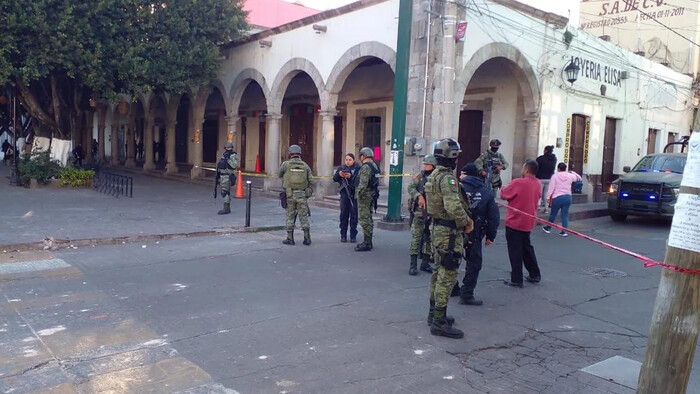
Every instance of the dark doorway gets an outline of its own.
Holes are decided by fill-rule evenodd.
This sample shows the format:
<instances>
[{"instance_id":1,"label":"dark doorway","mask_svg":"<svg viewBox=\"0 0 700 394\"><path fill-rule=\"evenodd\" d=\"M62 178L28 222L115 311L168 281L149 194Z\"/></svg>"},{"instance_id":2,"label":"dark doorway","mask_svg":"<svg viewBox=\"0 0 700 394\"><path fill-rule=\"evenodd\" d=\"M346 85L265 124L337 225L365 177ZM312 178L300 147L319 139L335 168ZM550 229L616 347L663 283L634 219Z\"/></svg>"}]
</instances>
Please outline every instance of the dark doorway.
<instances>
[{"instance_id":1,"label":"dark doorway","mask_svg":"<svg viewBox=\"0 0 700 394\"><path fill-rule=\"evenodd\" d=\"M217 161L218 130L219 126L218 116L215 115L210 117L206 117L202 127L203 149L203 162L209 163L213 163Z\"/></svg>"},{"instance_id":2,"label":"dark doorway","mask_svg":"<svg viewBox=\"0 0 700 394\"><path fill-rule=\"evenodd\" d=\"M176 135L176 155L175 159L176 163L187 163L188 159L188 130L190 121L189 116L190 102L187 97L183 97L178 108L176 128L175 127Z\"/></svg>"},{"instance_id":3,"label":"dark doorway","mask_svg":"<svg viewBox=\"0 0 700 394\"><path fill-rule=\"evenodd\" d=\"M240 139L241 143L240 150L238 153L239 161L239 165L242 169L247 170L246 165L246 153L247 147L246 143L247 131L247 118L243 116L240 120L241 124L241 134Z\"/></svg>"},{"instance_id":4,"label":"dark doorway","mask_svg":"<svg viewBox=\"0 0 700 394\"><path fill-rule=\"evenodd\" d=\"M473 110L465 110L460 112L459 130L458 139L459 144L462 151L458 157L457 164L457 169L461 169L464 165L477 159L481 153L481 145L483 126L483 111Z\"/></svg>"},{"instance_id":5,"label":"dark doorway","mask_svg":"<svg viewBox=\"0 0 700 394\"><path fill-rule=\"evenodd\" d=\"M380 162L382 157L381 144L381 117L375 116L364 117L364 132L363 147L369 147L373 149L374 153L374 162Z\"/></svg>"},{"instance_id":6,"label":"dark doorway","mask_svg":"<svg viewBox=\"0 0 700 394\"><path fill-rule=\"evenodd\" d=\"M258 153L260 160L261 171L265 171L265 160L266 138L265 139L266 131L266 125L265 118L261 116L259 124L259 137L258 142L259 146Z\"/></svg>"},{"instance_id":7,"label":"dark doorway","mask_svg":"<svg viewBox=\"0 0 700 394\"><path fill-rule=\"evenodd\" d=\"M617 120L613 118L606 118L604 141L603 159L602 166L602 177L601 182L603 191L608 191L611 183L615 178L613 172L615 152L616 134L616 128Z\"/></svg>"},{"instance_id":8,"label":"dark doorway","mask_svg":"<svg viewBox=\"0 0 700 394\"><path fill-rule=\"evenodd\" d=\"M573 118L571 134L569 150L569 161L568 165L569 169L578 173L582 174L584 154L584 147L587 117L580 115L573 115Z\"/></svg>"},{"instance_id":9,"label":"dark doorway","mask_svg":"<svg viewBox=\"0 0 700 394\"><path fill-rule=\"evenodd\" d=\"M343 139L342 141L343 133L343 120L342 116L334 116L334 151L333 160L334 166L338 166L344 164Z\"/></svg>"},{"instance_id":10,"label":"dark doorway","mask_svg":"<svg viewBox=\"0 0 700 394\"><path fill-rule=\"evenodd\" d=\"M307 104L296 104L291 107L290 128L290 145L296 144L300 146L302 150L302 159L308 164L313 167L313 155L314 149L313 145L314 123L314 106Z\"/></svg>"}]
</instances>

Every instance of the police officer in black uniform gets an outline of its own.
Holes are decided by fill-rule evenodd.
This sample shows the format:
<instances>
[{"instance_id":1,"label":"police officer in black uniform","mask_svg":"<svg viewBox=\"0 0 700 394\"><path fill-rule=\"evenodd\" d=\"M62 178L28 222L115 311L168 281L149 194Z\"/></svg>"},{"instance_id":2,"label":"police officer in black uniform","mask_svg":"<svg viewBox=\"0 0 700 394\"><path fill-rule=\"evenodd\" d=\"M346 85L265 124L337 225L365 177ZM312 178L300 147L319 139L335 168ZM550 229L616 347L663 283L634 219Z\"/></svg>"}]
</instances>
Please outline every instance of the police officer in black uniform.
<instances>
[{"instance_id":1,"label":"police officer in black uniform","mask_svg":"<svg viewBox=\"0 0 700 394\"><path fill-rule=\"evenodd\" d=\"M460 304L482 306L482 300L475 298L473 293L476 286L483 259L482 252L482 240L486 238L484 245L489 246L494 242L499 224L500 215L493 191L486 186L484 178L479 175L479 171L475 164L469 163L461 169L460 181L470 206L470 215L475 222L474 229L470 234L465 235L466 257L465 275L463 281L463 285L460 290Z\"/></svg>"}]
</instances>

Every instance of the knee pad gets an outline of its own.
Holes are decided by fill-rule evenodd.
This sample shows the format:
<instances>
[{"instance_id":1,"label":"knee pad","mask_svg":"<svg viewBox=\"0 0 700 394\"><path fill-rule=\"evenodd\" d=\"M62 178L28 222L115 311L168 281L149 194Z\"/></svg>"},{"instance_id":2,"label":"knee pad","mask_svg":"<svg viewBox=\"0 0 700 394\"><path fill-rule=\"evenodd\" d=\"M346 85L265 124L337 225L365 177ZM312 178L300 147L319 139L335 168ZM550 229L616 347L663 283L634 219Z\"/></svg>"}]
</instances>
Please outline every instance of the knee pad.
<instances>
[{"instance_id":1,"label":"knee pad","mask_svg":"<svg viewBox=\"0 0 700 394\"><path fill-rule=\"evenodd\" d=\"M221 191L221 196L224 198L230 194L228 190L222 188Z\"/></svg>"}]
</instances>

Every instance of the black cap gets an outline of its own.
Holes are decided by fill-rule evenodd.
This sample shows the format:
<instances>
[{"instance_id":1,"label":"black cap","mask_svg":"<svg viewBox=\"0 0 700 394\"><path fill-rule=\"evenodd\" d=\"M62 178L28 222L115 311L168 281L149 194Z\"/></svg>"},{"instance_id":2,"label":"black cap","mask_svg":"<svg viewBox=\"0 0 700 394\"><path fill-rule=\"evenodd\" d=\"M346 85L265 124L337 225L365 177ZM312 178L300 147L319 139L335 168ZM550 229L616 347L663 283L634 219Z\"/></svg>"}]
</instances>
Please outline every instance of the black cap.
<instances>
[{"instance_id":1,"label":"black cap","mask_svg":"<svg viewBox=\"0 0 700 394\"><path fill-rule=\"evenodd\" d=\"M551 152L549 153L553 152L554 148L554 146L552 145L548 145L546 146L545 147L545 152Z\"/></svg>"},{"instance_id":2,"label":"black cap","mask_svg":"<svg viewBox=\"0 0 700 394\"><path fill-rule=\"evenodd\" d=\"M461 172L471 176L477 176L478 174L478 170L475 164L473 163L468 163L461 168Z\"/></svg>"}]
</instances>

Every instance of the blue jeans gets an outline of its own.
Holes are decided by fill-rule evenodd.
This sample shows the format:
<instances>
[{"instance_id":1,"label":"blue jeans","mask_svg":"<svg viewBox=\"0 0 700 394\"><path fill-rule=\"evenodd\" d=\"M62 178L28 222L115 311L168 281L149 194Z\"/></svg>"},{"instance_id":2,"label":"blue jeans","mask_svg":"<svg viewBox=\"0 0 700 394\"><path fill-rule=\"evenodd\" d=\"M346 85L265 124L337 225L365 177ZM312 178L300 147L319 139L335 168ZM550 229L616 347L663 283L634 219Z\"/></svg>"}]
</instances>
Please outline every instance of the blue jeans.
<instances>
[{"instance_id":1,"label":"blue jeans","mask_svg":"<svg viewBox=\"0 0 700 394\"><path fill-rule=\"evenodd\" d=\"M561 220L563 228L568 228L568 215L569 209L572 203L572 195L563 195L553 199L552 204L550 215L548 220L553 223L560 209L561 209ZM550 230L552 226L545 226L546 230Z\"/></svg>"}]
</instances>

